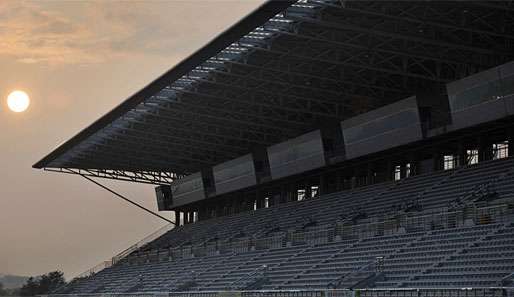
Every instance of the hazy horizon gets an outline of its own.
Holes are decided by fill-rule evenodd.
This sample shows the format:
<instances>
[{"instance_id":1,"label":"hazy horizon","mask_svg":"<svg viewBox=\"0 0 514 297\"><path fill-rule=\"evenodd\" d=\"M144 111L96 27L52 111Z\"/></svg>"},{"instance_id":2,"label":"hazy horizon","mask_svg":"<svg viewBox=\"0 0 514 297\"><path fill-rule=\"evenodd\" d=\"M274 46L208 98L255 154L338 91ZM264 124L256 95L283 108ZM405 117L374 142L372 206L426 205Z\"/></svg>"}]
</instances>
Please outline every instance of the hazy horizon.
<instances>
[{"instance_id":1,"label":"hazy horizon","mask_svg":"<svg viewBox=\"0 0 514 297\"><path fill-rule=\"evenodd\" d=\"M163 225L163 221L146 214L77 176L45 172L31 168L32 164L150 82L261 4L264 1L210 1L131 2L34 2L10 1L0 2L0 117L2 132L0 142L2 171L0 181L0 273L28 276L39 275L54 270L61 270L69 278L116 254ZM104 183L151 209L156 210L153 186L104 180ZM25 90L31 98L31 104L27 112L16 114L9 111L6 105L7 94L16 89Z\"/></svg>"}]
</instances>

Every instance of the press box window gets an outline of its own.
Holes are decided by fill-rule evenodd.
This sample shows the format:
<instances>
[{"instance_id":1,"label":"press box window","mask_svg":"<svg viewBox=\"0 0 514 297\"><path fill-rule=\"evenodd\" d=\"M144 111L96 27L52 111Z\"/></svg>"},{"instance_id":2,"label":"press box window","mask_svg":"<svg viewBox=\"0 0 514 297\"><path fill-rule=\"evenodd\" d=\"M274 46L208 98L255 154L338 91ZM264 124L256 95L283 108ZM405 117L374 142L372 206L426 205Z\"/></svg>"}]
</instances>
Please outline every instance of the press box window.
<instances>
[{"instance_id":1,"label":"press box window","mask_svg":"<svg viewBox=\"0 0 514 297\"><path fill-rule=\"evenodd\" d=\"M304 200L305 199L305 195L306 193L305 189L298 189L297 192L297 200L300 201Z\"/></svg>"},{"instance_id":2,"label":"press box window","mask_svg":"<svg viewBox=\"0 0 514 297\"><path fill-rule=\"evenodd\" d=\"M444 170L450 170L456 168L458 164L458 157L455 155L444 155L443 158L443 166Z\"/></svg>"},{"instance_id":3,"label":"press box window","mask_svg":"<svg viewBox=\"0 0 514 297\"><path fill-rule=\"evenodd\" d=\"M470 165L477 164L479 160L479 153L478 149L472 149L466 151L466 161L468 165Z\"/></svg>"},{"instance_id":4,"label":"press box window","mask_svg":"<svg viewBox=\"0 0 514 297\"><path fill-rule=\"evenodd\" d=\"M319 192L319 186L311 186L311 197L317 197L317 196Z\"/></svg>"},{"instance_id":5,"label":"press box window","mask_svg":"<svg viewBox=\"0 0 514 297\"><path fill-rule=\"evenodd\" d=\"M502 142L493 144L492 150L493 148L493 159L500 159L507 158L509 155L509 143L508 141L504 141Z\"/></svg>"},{"instance_id":6,"label":"press box window","mask_svg":"<svg viewBox=\"0 0 514 297\"><path fill-rule=\"evenodd\" d=\"M394 180L397 181L401 179L401 166L397 165L399 166L395 166L394 173Z\"/></svg>"}]
</instances>

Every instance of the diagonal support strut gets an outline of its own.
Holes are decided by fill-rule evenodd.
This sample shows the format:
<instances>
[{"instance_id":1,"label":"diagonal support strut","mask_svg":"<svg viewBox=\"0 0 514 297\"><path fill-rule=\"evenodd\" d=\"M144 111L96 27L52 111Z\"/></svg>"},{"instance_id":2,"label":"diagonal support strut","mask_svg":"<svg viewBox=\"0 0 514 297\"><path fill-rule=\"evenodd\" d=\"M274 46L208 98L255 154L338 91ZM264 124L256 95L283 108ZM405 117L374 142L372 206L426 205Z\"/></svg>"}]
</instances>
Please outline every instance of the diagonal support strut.
<instances>
[{"instance_id":1,"label":"diagonal support strut","mask_svg":"<svg viewBox=\"0 0 514 297\"><path fill-rule=\"evenodd\" d=\"M100 183L85 175L70 169L66 169L70 172L81 176L87 180L93 183L123 200L142 210L163 220L176 226L176 223L168 219L149 209L133 201L118 193L104 185Z\"/></svg>"}]
</instances>

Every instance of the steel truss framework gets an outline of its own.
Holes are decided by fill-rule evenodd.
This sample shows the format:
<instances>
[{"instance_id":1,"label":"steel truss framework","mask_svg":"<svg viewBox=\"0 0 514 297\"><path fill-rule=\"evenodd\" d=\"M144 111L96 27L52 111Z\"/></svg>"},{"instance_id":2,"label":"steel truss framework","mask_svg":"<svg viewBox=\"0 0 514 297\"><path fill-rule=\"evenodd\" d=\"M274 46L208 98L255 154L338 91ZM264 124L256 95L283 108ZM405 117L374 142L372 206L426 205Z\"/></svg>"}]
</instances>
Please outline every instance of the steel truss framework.
<instances>
[{"instance_id":1,"label":"steel truss framework","mask_svg":"<svg viewBox=\"0 0 514 297\"><path fill-rule=\"evenodd\" d=\"M117 180L150 184L158 185L161 184L169 184L174 180L183 177L177 174L161 172L139 171L127 171L103 169L81 169L59 168L44 168L45 171L70 174L77 175L81 175L89 177L97 177L107 179Z\"/></svg>"},{"instance_id":2,"label":"steel truss framework","mask_svg":"<svg viewBox=\"0 0 514 297\"><path fill-rule=\"evenodd\" d=\"M322 123L339 121L409 96L427 88L444 93L444 83L514 60L514 5L512 1L352 1L305 0L297 2L270 1L115 109L33 166L63 172L68 168L81 169L81 174L100 177L155 184L166 184L176 178L242 155L258 147L265 147L315 129Z\"/></svg>"}]
</instances>

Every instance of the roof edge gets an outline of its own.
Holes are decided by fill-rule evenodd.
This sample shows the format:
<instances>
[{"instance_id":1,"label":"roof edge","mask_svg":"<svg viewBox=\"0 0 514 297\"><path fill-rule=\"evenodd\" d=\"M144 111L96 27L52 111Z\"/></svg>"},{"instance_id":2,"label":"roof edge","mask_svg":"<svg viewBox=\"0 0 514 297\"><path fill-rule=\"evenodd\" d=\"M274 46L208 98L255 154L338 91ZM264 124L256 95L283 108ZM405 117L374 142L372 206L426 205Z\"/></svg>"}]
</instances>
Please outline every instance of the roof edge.
<instances>
[{"instance_id":1,"label":"roof edge","mask_svg":"<svg viewBox=\"0 0 514 297\"><path fill-rule=\"evenodd\" d=\"M134 94L117 106L55 149L32 166L33 168L40 169L47 167L53 161L68 150L72 148L79 143L99 130L105 127L110 123L132 109L148 97L158 92L171 82L181 77L201 63L221 51L232 43L267 21L296 2L296 0L269 0L263 4L239 21L215 37L205 45L146 86L142 89Z\"/></svg>"}]
</instances>

